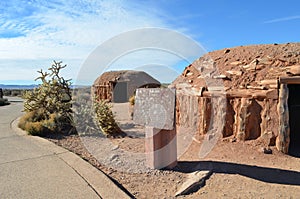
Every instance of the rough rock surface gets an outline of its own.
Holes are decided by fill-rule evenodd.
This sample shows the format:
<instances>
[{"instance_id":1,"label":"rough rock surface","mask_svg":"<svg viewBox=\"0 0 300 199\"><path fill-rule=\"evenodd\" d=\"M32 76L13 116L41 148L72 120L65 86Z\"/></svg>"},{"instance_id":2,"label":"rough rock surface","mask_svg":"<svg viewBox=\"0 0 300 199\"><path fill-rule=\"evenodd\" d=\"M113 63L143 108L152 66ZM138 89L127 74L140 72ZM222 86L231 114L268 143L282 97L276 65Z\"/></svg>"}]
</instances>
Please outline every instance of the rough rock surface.
<instances>
[{"instance_id":1,"label":"rough rock surface","mask_svg":"<svg viewBox=\"0 0 300 199\"><path fill-rule=\"evenodd\" d=\"M230 91L231 90L242 89L247 87L252 88L257 88L263 86L266 88L270 88L275 86L277 78L280 76L291 76L299 74L300 52L300 43L288 43L286 44L279 44L257 45L236 47L225 50L224 49L210 52L197 60L185 69L181 76L178 77L173 83L173 85L181 85L178 83L183 83L190 84L191 87L198 89L207 86L207 79L205 76L212 78L219 78L223 77L223 84L225 89ZM197 65L212 65L213 69L212 70L208 70L203 67L197 69Z\"/></svg>"},{"instance_id":2,"label":"rough rock surface","mask_svg":"<svg viewBox=\"0 0 300 199\"><path fill-rule=\"evenodd\" d=\"M177 125L190 127L196 130L203 137L214 122L211 117L216 115L211 111L218 107L210 100L216 97L227 99L226 110L224 128L222 132L223 137L233 136L241 141L256 139L262 136L265 141L265 147L271 145L275 145L275 138L279 137L276 146L281 152L288 153L282 149L288 145L286 132L284 128L279 134L279 122L282 118L277 109L277 105L279 100L279 81L281 78L294 77L299 78L300 72L300 43L289 43L285 44L276 44L243 46L224 49L210 52L196 60L191 65L187 66L183 72L170 86L177 88L177 106L176 111ZM265 136L267 133L274 136Z\"/></svg>"}]
</instances>

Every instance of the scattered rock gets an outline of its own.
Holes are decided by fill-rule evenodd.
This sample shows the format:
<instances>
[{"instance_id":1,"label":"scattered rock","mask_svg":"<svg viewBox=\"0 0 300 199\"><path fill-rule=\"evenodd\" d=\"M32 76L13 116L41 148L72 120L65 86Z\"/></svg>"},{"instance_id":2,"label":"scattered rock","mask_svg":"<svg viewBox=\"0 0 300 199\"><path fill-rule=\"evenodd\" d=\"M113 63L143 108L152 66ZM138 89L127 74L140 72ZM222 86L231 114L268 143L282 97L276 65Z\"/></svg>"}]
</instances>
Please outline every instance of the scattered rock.
<instances>
[{"instance_id":1,"label":"scattered rock","mask_svg":"<svg viewBox=\"0 0 300 199\"><path fill-rule=\"evenodd\" d=\"M118 160L119 159L119 155L115 154L113 154L112 156L111 154L110 161Z\"/></svg>"},{"instance_id":2,"label":"scattered rock","mask_svg":"<svg viewBox=\"0 0 300 199\"><path fill-rule=\"evenodd\" d=\"M234 66L238 66L244 64L244 62L239 61L236 61L229 63Z\"/></svg>"},{"instance_id":3,"label":"scattered rock","mask_svg":"<svg viewBox=\"0 0 300 199\"><path fill-rule=\"evenodd\" d=\"M251 86L250 85L246 86L247 89L251 89L260 90L266 90L266 87L264 86Z\"/></svg>"},{"instance_id":4,"label":"scattered rock","mask_svg":"<svg viewBox=\"0 0 300 199\"><path fill-rule=\"evenodd\" d=\"M272 149L263 147L262 150L263 153L266 154L272 154Z\"/></svg>"},{"instance_id":5,"label":"scattered rock","mask_svg":"<svg viewBox=\"0 0 300 199\"><path fill-rule=\"evenodd\" d=\"M267 80L262 80L257 83L260 85L264 85L264 86L276 84L277 86L277 79L265 79Z\"/></svg>"},{"instance_id":6,"label":"scattered rock","mask_svg":"<svg viewBox=\"0 0 300 199\"><path fill-rule=\"evenodd\" d=\"M294 76L299 75L300 75L300 65L295 65L288 67L288 69L287 73L292 75L296 75Z\"/></svg>"},{"instance_id":7,"label":"scattered rock","mask_svg":"<svg viewBox=\"0 0 300 199\"><path fill-rule=\"evenodd\" d=\"M120 148L119 147L118 145L114 145L111 150L114 151Z\"/></svg>"},{"instance_id":8,"label":"scattered rock","mask_svg":"<svg viewBox=\"0 0 300 199\"><path fill-rule=\"evenodd\" d=\"M249 64L241 67L247 71L256 71L257 69L257 65L259 62L259 60L257 59L255 59Z\"/></svg>"},{"instance_id":9,"label":"scattered rock","mask_svg":"<svg viewBox=\"0 0 300 199\"><path fill-rule=\"evenodd\" d=\"M227 71L225 72L229 75L233 75L240 76L244 73L241 71Z\"/></svg>"},{"instance_id":10,"label":"scattered rock","mask_svg":"<svg viewBox=\"0 0 300 199\"><path fill-rule=\"evenodd\" d=\"M217 76L213 76L214 79L230 79L225 75L219 75Z\"/></svg>"},{"instance_id":11,"label":"scattered rock","mask_svg":"<svg viewBox=\"0 0 300 199\"><path fill-rule=\"evenodd\" d=\"M212 172L208 170L204 171L196 171L190 174L189 175L187 181L183 183L180 189L176 192L175 197L182 195L186 195L198 190L200 185L200 187L204 185L206 179L210 176Z\"/></svg>"}]
</instances>

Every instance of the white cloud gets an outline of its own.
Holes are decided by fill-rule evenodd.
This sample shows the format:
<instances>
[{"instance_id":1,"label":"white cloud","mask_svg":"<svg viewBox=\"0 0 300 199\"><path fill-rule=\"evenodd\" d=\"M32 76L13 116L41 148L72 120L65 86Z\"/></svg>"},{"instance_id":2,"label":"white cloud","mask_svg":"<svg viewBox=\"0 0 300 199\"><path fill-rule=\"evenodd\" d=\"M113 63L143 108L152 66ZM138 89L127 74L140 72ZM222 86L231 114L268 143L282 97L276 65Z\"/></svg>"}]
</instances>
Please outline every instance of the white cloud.
<instances>
[{"instance_id":1,"label":"white cloud","mask_svg":"<svg viewBox=\"0 0 300 199\"><path fill-rule=\"evenodd\" d=\"M75 1L69 0L42 0L38 1L30 0L12 0L5 5L1 1L0 6L0 34L0 81L10 79L14 80L23 79L31 79L36 76L36 63L40 63L39 67L45 67L45 69L51 64L51 60L62 60L70 66L66 70L69 77L75 78L83 62L94 49L105 41L121 33L138 28L151 27L171 27L164 19L164 15L157 7L153 6L148 7L141 2L116 0L105 1L95 0L79 0ZM4 66L11 66L9 70L6 67L6 71L12 73L9 75L4 74ZM1 35L1 32L7 32L6 36ZM47 64L45 60L50 61Z\"/></svg>"},{"instance_id":2,"label":"white cloud","mask_svg":"<svg viewBox=\"0 0 300 199\"><path fill-rule=\"evenodd\" d=\"M264 21L264 23L274 23L288 21L293 20L300 19L300 15L295 15L297 16L290 16L281 18L271 19L273 20Z\"/></svg>"}]
</instances>

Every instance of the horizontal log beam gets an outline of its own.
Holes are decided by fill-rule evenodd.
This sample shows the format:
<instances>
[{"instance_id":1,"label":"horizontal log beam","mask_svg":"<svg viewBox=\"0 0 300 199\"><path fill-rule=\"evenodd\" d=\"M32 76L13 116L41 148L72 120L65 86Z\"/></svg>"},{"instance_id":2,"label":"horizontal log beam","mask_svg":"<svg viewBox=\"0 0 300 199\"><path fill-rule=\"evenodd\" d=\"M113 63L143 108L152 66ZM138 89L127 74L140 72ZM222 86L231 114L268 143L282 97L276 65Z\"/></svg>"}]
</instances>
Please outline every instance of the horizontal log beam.
<instances>
[{"instance_id":1,"label":"horizontal log beam","mask_svg":"<svg viewBox=\"0 0 300 199\"><path fill-rule=\"evenodd\" d=\"M282 84L300 84L300 77L280 77L279 79L279 83Z\"/></svg>"}]
</instances>

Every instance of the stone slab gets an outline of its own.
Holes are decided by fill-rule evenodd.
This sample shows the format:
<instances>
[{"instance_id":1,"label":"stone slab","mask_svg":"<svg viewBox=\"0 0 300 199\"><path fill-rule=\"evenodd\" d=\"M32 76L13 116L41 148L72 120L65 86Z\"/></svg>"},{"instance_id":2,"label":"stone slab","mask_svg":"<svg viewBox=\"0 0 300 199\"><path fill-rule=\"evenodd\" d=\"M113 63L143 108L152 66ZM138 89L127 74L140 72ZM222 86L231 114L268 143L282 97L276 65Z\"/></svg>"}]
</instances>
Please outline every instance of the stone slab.
<instances>
[{"instance_id":1,"label":"stone slab","mask_svg":"<svg viewBox=\"0 0 300 199\"><path fill-rule=\"evenodd\" d=\"M175 89L163 88L140 88L142 89L137 89L136 94L134 110L134 122L141 125L153 127L159 129L163 129L170 130L174 129L175 107Z\"/></svg>"},{"instance_id":2,"label":"stone slab","mask_svg":"<svg viewBox=\"0 0 300 199\"><path fill-rule=\"evenodd\" d=\"M186 195L190 193L196 189L198 187L202 185L200 184L204 184L205 180L210 176L212 172L208 170L204 170L206 171L196 171L190 174L189 175L187 181L183 183L183 184L180 189L176 192L175 197L182 195Z\"/></svg>"}]
</instances>

